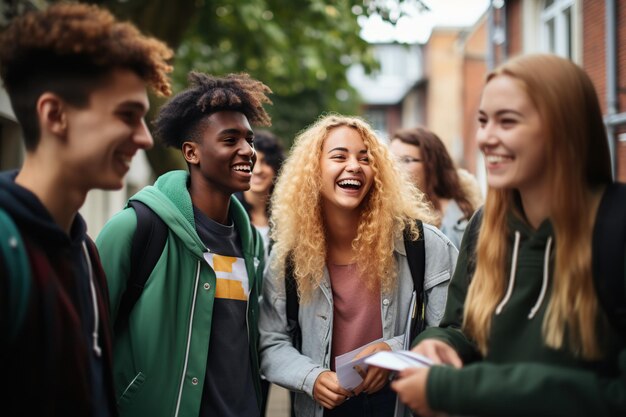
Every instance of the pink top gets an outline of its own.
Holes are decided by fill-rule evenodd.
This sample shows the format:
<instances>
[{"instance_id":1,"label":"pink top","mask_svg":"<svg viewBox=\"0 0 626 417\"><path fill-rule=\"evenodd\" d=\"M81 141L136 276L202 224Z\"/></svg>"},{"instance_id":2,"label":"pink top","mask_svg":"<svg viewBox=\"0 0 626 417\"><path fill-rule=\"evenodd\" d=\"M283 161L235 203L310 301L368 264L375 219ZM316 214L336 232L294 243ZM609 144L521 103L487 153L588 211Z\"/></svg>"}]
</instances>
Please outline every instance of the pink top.
<instances>
[{"instance_id":1,"label":"pink top","mask_svg":"<svg viewBox=\"0 0 626 417\"><path fill-rule=\"evenodd\" d=\"M335 357L350 351L382 337L382 324L380 302L380 290L369 290L362 280L358 272L356 264L342 265L329 264L328 266L333 296L334 309L333 314L333 328L331 354L331 369L335 371Z\"/></svg>"}]
</instances>

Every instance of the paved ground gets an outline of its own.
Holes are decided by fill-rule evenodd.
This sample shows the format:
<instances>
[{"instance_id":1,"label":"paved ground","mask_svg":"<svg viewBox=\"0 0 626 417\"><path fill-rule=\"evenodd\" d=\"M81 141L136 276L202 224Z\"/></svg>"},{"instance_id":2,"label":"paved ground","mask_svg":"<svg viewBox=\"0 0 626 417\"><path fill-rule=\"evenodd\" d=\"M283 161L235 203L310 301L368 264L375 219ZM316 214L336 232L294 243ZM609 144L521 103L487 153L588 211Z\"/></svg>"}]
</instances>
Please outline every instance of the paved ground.
<instances>
[{"instance_id":1,"label":"paved ground","mask_svg":"<svg viewBox=\"0 0 626 417\"><path fill-rule=\"evenodd\" d=\"M289 417L289 391L283 388L276 385L271 385L267 409L266 413L266 417Z\"/></svg>"}]
</instances>

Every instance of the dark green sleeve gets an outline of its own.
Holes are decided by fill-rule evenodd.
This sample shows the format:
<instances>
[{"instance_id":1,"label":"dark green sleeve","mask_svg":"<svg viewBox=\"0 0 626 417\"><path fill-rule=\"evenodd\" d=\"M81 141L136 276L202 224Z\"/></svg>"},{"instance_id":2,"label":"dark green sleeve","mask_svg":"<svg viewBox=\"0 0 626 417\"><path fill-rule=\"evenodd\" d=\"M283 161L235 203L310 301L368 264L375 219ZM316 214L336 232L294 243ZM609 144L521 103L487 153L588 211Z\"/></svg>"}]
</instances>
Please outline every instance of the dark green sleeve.
<instances>
[{"instance_id":1,"label":"dark green sleeve","mask_svg":"<svg viewBox=\"0 0 626 417\"><path fill-rule=\"evenodd\" d=\"M114 323L122 296L126 288L130 271L130 260L132 244L132 240L137 224L137 218L133 208L126 208L112 217L105 225L97 237L96 242L100 256L102 265L106 275L110 300L111 322Z\"/></svg>"},{"instance_id":2,"label":"dark green sleeve","mask_svg":"<svg viewBox=\"0 0 626 417\"><path fill-rule=\"evenodd\" d=\"M495 364L480 362L457 369L451 367L435 366L430 369L427 384L427 398L432 409L449 413L478 416L502 416L519 417L534 416L567 417L604 416L609 417L626 416L626 349L619 354L619 376L615 378L603 378L591 371L538 363Z\"/></svg>"},{"instance_id":3,"label":"dark green sleeve","mask_svg":"<svg viewBox=\"0 0 626 417\"><path fill-rule=\"evenodd\" d=\"M454 414L481 416L530 416L573 417L577 416L626 417L626 349L621 349L618 358L618 372L615 378L602 377L590 370L569 368L550 364L528 363L498 364L483 362L470 363L459 370L448 366L434 366L430 369L426 389L429 404L433 410ZM459 352L471 352L471 344L459 330L467 287L463 281L467 255L463 242L456 271L449 288L448 304L444 318L439 328L426 329L417 339L436 338L443 340L455 347Z\"/></svg>"},{"instance_id":4,"label":"dark green sleeve","mask_svg":"<svg viewBox=\"0 0 626 417\"><path fill-rule=\"evenodd\" d=\"M443 318L438 327L428 328L418 335L412 344L415 345L425 339L435 338L443 341L453 346L466 364L479 358L479 354L474 343L469 340L461 331L463 316L463 309L471 274L469 263L474 261L474 252L475 240L481 218L475 215L470 221L462 240L455 271L449 285L445 312Z\"/></svg>"}]
</instances>

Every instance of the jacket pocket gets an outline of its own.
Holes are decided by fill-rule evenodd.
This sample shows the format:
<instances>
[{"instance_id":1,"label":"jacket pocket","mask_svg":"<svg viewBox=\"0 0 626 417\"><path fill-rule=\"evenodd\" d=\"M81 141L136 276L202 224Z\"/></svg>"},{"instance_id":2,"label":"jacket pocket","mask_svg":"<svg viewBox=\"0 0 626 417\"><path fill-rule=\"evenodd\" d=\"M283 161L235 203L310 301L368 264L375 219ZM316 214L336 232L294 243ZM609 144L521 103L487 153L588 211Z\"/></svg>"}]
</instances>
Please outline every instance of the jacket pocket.
<instances>
[{"instance_id":1,"label":"jacket pocket","mask_svg":"<svg viewBox=\"0 0 626 417\"><path fill-rule=\"evenodd\" d=\"M122 405L130 403L134 397L141 389L146 379L146 375L141 372L139 372L128 385L118 400L118 405Z\"/></svg>"},{"instance_id":2,"label":"jacket pocket","mask_svg":"<svg viewBox=\"0 0 626 417\"><path fill-rule=\"evenodd\" d=\"M427 324L430 326L434 326L438 325L444 315L447 297L447 290L449 281L451 277L450 273L447 269L441 272L425 279L424 285L424 289L426 293L426 312Z\"/></svg>"},{"instance_id":3,"label":"jacket pocket","mask_svg":"<svg viewBox=\"0 0 626 417\"><path fill-rule=\"evenodd\" d=\"M424 290L427 291L442 283L450 280L451 275L449 270L445 270L433 275L425 277L424 286Z\"/></svg>"}]
</instances>

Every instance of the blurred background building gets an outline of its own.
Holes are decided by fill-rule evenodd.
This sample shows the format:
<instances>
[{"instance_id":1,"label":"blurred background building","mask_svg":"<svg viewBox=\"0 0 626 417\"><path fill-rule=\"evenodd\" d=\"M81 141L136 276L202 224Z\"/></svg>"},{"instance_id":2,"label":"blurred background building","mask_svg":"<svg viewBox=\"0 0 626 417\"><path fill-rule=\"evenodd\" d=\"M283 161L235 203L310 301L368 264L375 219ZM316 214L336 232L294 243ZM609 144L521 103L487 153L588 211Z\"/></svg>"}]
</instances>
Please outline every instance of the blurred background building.
<instances>
[{"instance_id":1,"label":"blurred background building","mask_svg":"<svg viewBox=\"0 0 626 417\"><path fill-rule=\"evenodd\" d=\"M348 77L363 98L363 112L386 137L399 128L423 124L440 135L458 164L483 179L482 160L475 141L477 109L486 72L510 57L520 54L542 52L555 54L571 59L586 70L594 83L602 105L613 158L613 166L616 179L626 183L626 24L626 0L496 0L485 2L476 2L475 7L484 13L467 24L449 24L447 20L454 20L451 10L468 6L452 0L423 2L433 10L448 2L450 16L438 14L428 38L405 46L374 43L374 48L382 61L380 73L364 77L361 71L351 70ZM376 95L369 91L377 86ZM383 88L393 85L397 88Z\"/></svg>"}]
</instances>

